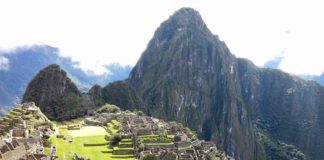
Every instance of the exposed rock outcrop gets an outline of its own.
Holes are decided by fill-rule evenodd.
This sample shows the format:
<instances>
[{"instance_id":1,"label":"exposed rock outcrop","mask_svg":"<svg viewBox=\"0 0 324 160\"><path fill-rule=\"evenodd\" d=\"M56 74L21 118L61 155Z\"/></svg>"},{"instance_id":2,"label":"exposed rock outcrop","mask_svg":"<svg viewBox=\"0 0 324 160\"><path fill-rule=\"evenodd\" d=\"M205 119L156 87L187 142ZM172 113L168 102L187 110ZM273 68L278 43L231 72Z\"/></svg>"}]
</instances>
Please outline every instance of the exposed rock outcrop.
<instances>
[{"instance_id":1,"label":"exposed rock outcrop","mask_svg":"<svg viewBox=\"0 0 324 160\"><path fill-rule=\"evenodd\" d=\"M251 118L245 105L242 98L238 72L236 59L230 52L224 42L220 41L218 37L212 34L206 26L198 12L189 8L183 8L173 15L158 28L141 57L129 76L129 81L136 89L148 105L152 115L169 120L176 120L183 123L199 133L201 137L207 140L212 140L225 150L230 154L235 155L235 158L248 160L257 159L257 143L255 135L253 131Z\"/></svg>"}]
</instances>

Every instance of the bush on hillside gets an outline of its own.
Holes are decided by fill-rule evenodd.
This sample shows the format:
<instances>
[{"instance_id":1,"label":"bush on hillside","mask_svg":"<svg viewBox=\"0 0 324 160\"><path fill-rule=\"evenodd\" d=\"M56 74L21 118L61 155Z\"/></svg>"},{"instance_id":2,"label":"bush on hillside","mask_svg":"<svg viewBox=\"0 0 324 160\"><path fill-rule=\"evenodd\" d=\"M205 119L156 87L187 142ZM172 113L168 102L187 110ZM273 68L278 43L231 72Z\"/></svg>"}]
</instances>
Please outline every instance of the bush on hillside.
<instances>
[{"instance_id":1,"label":"bush on hillside","mask_svg":"<svg viewBox=\"0 0 324 160\"><path fill-rule=\"evenodd\" d=\"M119 107L115 105L110 104L106 104L104 105L95 112L98 113L117 113L121 111Z\"/></svg>"},{"instance_id":2,"label":"bush on hillside","mask_svg":"<svg viewBox=\"0 0 324 160\"><path fill-rule=\"evenodd\" d=\"M112 147L117 145L121 140L122 139L121 136L117 135L113 136L110 142L110 146Z\"/></svg>"},{"instance_id":3,"label":"bush on hillside","mask_svg":"<svg viewBox=\"0 0 324 160\"><path fill-rule=\"evenodd\" d=\"M153 154L149 154L145 156L140 160L157 160L157 157Z\"/></svg>"},{"instance_id":4,"label":"bush on hillside","mask_svg":"<svg viewBox=\"0 0 324 160\"><path fill-rule=\"evenodd\" d=\"M144 116L144 113L143 112L139 110L135 110L134 113L139 116Z\"/></svg>"}]
</instances>

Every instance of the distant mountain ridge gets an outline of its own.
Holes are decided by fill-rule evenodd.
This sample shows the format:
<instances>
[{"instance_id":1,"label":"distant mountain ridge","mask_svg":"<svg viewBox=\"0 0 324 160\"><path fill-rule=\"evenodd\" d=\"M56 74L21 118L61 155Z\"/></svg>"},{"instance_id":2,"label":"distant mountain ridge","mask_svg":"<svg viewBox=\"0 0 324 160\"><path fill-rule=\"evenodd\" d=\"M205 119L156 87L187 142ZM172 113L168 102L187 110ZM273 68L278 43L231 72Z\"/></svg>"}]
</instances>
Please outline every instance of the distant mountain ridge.
<instances>
[{"instance_id":1,"label":"distant mountain ridge","mask_svg":"<svg viewBox=\"0 0 324 160\"><path fill-rule=\"evenodd\" d=\"M283 61L284 57L282 56L277 56L279 57L274 57L274 58L266 62L263 66L267 68L278 69L280 69L279 66L282 61ZM315 81L320 84L324 86L324 73L321 75L304 74L298 75L298 76L306 80L311 80Z\"/></svg>"},{"instance_id":2,"label":"distant mountain ridge","mask_svg":"<svg viewBox=\"0 0 324 160\"><path fill-rule=\"evenodd\" d=\"M324 86L324 72L323 74L319 76L315 75L301 75L301 77L307 80L311 80L315 81Z\"/></svg>"},{"instance_id":3,"label":"distant mountain ridge","mask_svg":"<svg viewBox=\"0 0 324 160\"><path fill-rule=\"evenodd\" d=\"M51 64L40 71L29 83L23 96L22 103L34 102L50 120L63 121L81 117L91 114L97 109L107 103L121 106L125 110L141 110L145 111L145 105L133 87L127 81L118 81L110 83L104 87L95 84L89 91L88 93L81 93L76 84L71 79L67 73L57 64Z\"/></svg>"},{"instance_id":4,"label":"distant mountain ridge","mask_svg":"<svg viewBox=\"0 0 324 160\"><path fill-rule=\"evenodd\" d=\"M54 63L59 65L63 68L76 84L81 91L85 92L89 90L93 85L98 84L103 86L113 81L126 79L131 69L131 66L122 66L118 63L112 64L107 65L106 67L111 74L96 75L87 73L87 72L79 68L75 67L77 63L66 57L60 57L58 49L47 45L32 45L34 46L18 47L13 50L0 52L0 56L8 62L7 64L0 65L0 106L1 110L7 110L16 103L20 101L29 81L42 69L49 65Z\"/></svg>"}]
</instances>

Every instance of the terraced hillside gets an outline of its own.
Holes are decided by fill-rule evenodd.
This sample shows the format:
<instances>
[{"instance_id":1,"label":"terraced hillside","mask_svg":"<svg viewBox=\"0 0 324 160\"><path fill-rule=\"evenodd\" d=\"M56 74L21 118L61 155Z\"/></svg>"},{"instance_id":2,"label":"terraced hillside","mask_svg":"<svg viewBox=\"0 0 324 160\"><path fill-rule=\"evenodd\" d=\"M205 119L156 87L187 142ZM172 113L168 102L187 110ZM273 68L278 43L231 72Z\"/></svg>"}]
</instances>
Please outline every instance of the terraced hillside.
<instances>
[{"instance_id":1,"label":"terraced hillside","mask_svg":"<svg viewBox=\"0 0 324 160\"><path fill-rule=\"evenodd\" d=\"M0 118L0 132L2 136L8 135L9 131L9 130L16 129L20 129L24 128L28 129L31 134L38 126L46 126L53 127L51 122L40 110L34 103L24 103L18 105L14 108L5 116Z\"/></svg>"},{"instance_id":2,"label":"terraced hillside","mask_svg":"<svg viewBox=\"0 0 324 160\"><path fill-rule=\"evenodd\" d=\"M232 159L223 152L218 150L214 143L199 140L194 132L180 124L175 122L168 122L147 116L143 116L141 112L128 112L118 111L114 113L98 113L94 116L58 124L56 133L51 136L50 140L52 148L46 148L48 155L55 146L56 154L60 160L66 159L71 160L76 157L83 158L106 160L125 160L142 159L147 156L153 156L158 159L181 159L192 160L197 159L206 160L219 159L217 160Z\"/></svg>"}]
</instances>

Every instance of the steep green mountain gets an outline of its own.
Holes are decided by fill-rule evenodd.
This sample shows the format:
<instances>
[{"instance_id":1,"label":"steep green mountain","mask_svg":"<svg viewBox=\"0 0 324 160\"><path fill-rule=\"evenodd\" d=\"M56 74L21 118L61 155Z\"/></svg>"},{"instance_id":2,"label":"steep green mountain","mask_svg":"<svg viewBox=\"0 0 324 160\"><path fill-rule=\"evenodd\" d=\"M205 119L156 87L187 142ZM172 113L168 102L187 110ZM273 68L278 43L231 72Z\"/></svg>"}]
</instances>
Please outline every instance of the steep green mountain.
<instances>
[{"instance_id":1,"label":"steep green mountain","mask_svg":"<svg viewBox=\"0 0 324 160\"><path fill-rule=\"evenodd\" d=\"M135 89L146 104L150 113L154 116L169 120L174 120L181 122L197 132L203 139L212 140L221 148L238 159L244 160L263 159L324 159L324 123L324 88L316 83L303 80L285 73L278 70L258 68L248 61L243 59L239 59L232 55L225 43L219 40L218 36L212 34L206 26L198 12L189 8L183 8L178 11L167 20L160 25L136 65L131 72L128 81Z\"/></svg>"},{"instance_id":2,"label":"steep green mountain","mask_svg":"<svg viewBox=\"0 0 324 160\"><path fill-rule=\"evenodd\" d=\"M49 119L61 121L79 117L86 115L90 111L94 109L94 107L87 96L82 94L81 93L76 86L67 75L67 73L61 69L58 65L54 64L50 65L38 73L29 84L23 97L23 102L34 102Z\"/></svg>"},{"instance_id":3,"label":"steep green mountain","mask_svg":"<svg viewBox=\"0 0 324 160\"><path fill-rule=\"evenodd\" d=\"M198 12L189 8L185 8L178 11L173 15L158 28L138 62L131 72L129 77L129 81L136 89L148 105L152 115L169 120L176 120L188 126L192 129L198 132L201 137L207 140L212 140L229 153L234 154L236 158L249 160L258 158L256 137L252 127L252 120L242 98L238 72L236 58L230 52L224 42L220 41L218 37L212 34L206 26Z\"/></svg>"},{"instance_id":4,"label":"steep green mountain","mask_svg":"<svg viewBox=\"0 0 324 160\"><path fill-rule=\"evenodd\" d=\"M120 106L124 110L145 110L145 105L135 90L128 82L124 81L118 81L111 83L104 87L103 88L98 85L93 86L89 91L89 95L93 103L98 107L103 105L107 103L116 105Z\"/></svg>"},{"instance_id":5,"label":"steep green mountain","mask_svg":"<svg viewBox=\"0 0 324 160\"><path fill-rule=\"evenodd\" d=\"M96 75L85 71L75 66L79 64L68 57L63 57L58 53L60 53L59 49L46 45L34 45L32 46L21 46L11 50L4 51L0 51L0 103L1 109L6 110L13 106L20 101L26 88L28 84L37 73L42 69L51 64L57 64L61 66L67 73L75 83L81 91L86 92L95 84L104 85L117 80L123 80L127 78L131 69L131 66L123 66L117 63L111 64L105 66L109 72L105 74L100 75Z\"/></svg>"}]
</instances>

